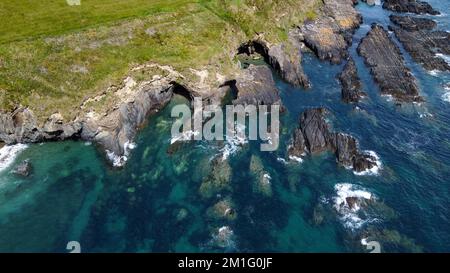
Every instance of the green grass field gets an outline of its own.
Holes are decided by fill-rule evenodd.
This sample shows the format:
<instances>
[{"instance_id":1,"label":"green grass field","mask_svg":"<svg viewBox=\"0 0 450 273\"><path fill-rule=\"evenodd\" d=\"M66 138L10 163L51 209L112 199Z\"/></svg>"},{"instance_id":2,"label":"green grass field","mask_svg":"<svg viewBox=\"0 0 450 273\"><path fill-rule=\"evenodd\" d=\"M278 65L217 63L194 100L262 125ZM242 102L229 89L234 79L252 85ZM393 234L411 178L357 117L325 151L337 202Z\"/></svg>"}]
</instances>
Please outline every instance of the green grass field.
<instances>
[{"instance_id":1,"label":"green grass field","mask_svg":"<svg viewBox=\"0 0 450 273\"><path fill-rule=\"evenodd\" d=\"M72 118L77 114L74 110L87 98L102 92L127 74L131 67L148 62L170 65L189 77L191 68L218 71L226 75L232 72L236 65L232 54L239 44L251 38L257 33L264 33L268 40L274 42L285 39L287 31L290 27L315 14L319 0L165 0L81 0L81 6L69 6L65 0L8 0L0 3L0 26L0 110L8 111L19 105L30 107L42 121L53 113L59 111L68 118Z\"/></svg>"}]
</instances>

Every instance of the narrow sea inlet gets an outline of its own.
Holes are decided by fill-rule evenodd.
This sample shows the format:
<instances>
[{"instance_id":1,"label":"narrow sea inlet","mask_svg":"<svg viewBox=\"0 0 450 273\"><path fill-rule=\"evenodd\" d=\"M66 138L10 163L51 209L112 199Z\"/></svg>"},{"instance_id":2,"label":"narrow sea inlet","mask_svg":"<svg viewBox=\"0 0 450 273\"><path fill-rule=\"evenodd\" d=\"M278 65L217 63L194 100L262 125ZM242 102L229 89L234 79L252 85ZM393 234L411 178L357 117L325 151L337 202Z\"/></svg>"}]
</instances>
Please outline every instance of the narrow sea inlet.
<instances>
[{"instance_id":1,"label":"narrow sea inlet","mask_svg":"<svg viewBox=\"0 0 450 273\"><path fill-rule=\"evenodd\" d=\"M341 86L337 77L346 63L335 65L320 60L310 52L303 56L303 67L312 85L311 89L296 88L282 80L274 70L273 75L286 111L280 115L280 146L275 152L261 152L260 142L237 139L220 142L210 141L172 142L171 130L174 120L171 116L172 107L190 102L177 94L164 109L151 117L137 136L124 167L114 169L101 150L90 142L70 141L8 146L0 148L0 252L67 252L67 242L78 241L83 252L368 252L367 242L378 241L383 252L450 252L450 73L429 71L417 64L391 31L390 36L400 48L406 64L417 79L423 102L398 105L391 97L382 95L362 57L357 52L358 45L370 30L372 23L378 23L388 30L390 12L378 5L372 6L361 3L356 7L363 17L363 24L355 33L349 53L355 62L366 97L356 104L344 104L341 99ZM294 131L298 128L300 116L305 110L322 106L329 110L327 121L334 131L352 135L359 141L359 149L377 158L377 167L361 173L337 164L335 155L330 152L293 158L287 154ZM418 15L436 20L438 30L450 31L450 1L427 0L441 15ZM12 172L25 159L33 166L29 177L22 177ZM210 181L221 181L219 193L215 191Z\"/></svg>"}]
</instances>

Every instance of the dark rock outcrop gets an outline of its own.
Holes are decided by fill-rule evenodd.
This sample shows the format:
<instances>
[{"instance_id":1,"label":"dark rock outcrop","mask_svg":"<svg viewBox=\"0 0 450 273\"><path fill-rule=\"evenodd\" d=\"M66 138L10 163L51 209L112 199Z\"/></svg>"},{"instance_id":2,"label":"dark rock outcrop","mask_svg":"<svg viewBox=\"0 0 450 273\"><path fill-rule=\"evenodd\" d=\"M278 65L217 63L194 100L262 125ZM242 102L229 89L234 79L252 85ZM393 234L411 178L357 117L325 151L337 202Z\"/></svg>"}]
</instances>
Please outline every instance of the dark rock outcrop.
<instances>
[{"instance_id":1,"label":"dark rock outcrop","mask_svg":"<svg viewBox=\"0 0 450 273\"><path fill-rule=\"evenodd\" d=\"M323 9L323 14L315 20L309 20L299 27L299 37L301 41L317 55L320 60L328 60L333 63L340 63L347 58L348 54L347 50L351 43L353 33L359 26L362 22L362 16L358 13L354 7L354 2L351 0L323 0L324 4Z\"/></svg>"},{"instance_id":2,"label":"dark rock outcrop","mask_svg":"<svg viewBox=\"0 0 450 273\"><path fill-rule=\"evenodd\" d=\"M342 100L347 103L352 103L359 102L359 100L367 95L366 93L362 91L362 87L361 82L357 74L357 69L353 59L351 57L350 59L339 76L340 81L342 86Z\"/></svg>"},{"instance_id":3,"label":"dark rock outcrop","mask_svg":"<svg viewBox=\"0 0 450 273\"><path fill-rule=\"evenodd\" d=\"M405 49L415 61L423 65L425 69L429 70L450 71L450 65L442 58L436 55L438 53L450 55L450 33L443 31L431 31L436 25L435 21L423 18L415 18L407 16L391 16L391 21L400 27L392 26L390 28L395 34L398 39L403 45Z\"/></svg>"},{"instance_id":4,"label":"dark rock outcrop","mask_svg":"<svg viewBox=\"0 0 450 273\"><path fill-rule=\"evenodd\" d=\"M409 12L419 14L427 14L436 15L440 14L438 11L434 10L432 6L426 2L422 1L414 0L384 0L383 7L384 8L392 11L401 12Z\"/></svg>"},{"instance_id":5,"label":"dark rock outcrop","mask_svg":"<svg viewBox=\"0 0 450 273\"><path fill-rule=\"evenodd\" d=\"M246 70L245 68L236 80L237 98L233 102L234 105L279 105L282 107L281 99L279 95L279 91L276 87L270 68L264 65L250 65Z\"/></svg>"},{"instance_id":6,"label":"dark rock outcrop","mask_svg":"<svg viewBox=\"0 0 450 273\"><path fill-rule=\"evenodd\" d=\"M327 151L333 152L336 156L338 163L346 167L354 169L357 172L362 172L371 169L377 165L376 158L368 154L359 151L357 139L347 134L332 132L325 118L328 112L325 108L315 108L307 110L301 115L299 128L294 132L293 141L288 152L290 156L300 157L303 153L307 152L311 154L315 154Z\"/></svg>"},{"instance_id":7,"label":"dark rock outcrop","mask_svg":"<svg viewBox=\"0 0 450 273\"><path fill-rule=\"evenodd\" d=\"M27 177L31 174L32 170L32 166L29 160L24 160L14 168L11 172L15 174L20 176Z\"/></svg>"},{"instance_id":8,"label":"dark rock outcrop","mask_svg":"<svg viewBox=\"0 0 450 273\"><path fill-rule=\"evenodd\" d=\"M397 101L406 102L420 102L424 100L419 95L419 90L416 81L411 72L406 66L400 50L394 42L393 42L384 28L378 24L374 24L366 37L364 37L358 47L358 53L364 57L366 65L370 68L376 82L380 85L382 95L392 95Z\"/></svg>"},{"instance_id":9,"label":"dark rock outcrop","mask_svg":"<svg viewBox=\"0 0 450 273\"><path fill-rule=\"evenodd\" d=\"M409 16L392 15L388 18L396 25L400 27L405 30L409 31L430 30L434 29L437 25L437 23L433 20L426 18L421 18Z\"/></svg>"}]
</instances>

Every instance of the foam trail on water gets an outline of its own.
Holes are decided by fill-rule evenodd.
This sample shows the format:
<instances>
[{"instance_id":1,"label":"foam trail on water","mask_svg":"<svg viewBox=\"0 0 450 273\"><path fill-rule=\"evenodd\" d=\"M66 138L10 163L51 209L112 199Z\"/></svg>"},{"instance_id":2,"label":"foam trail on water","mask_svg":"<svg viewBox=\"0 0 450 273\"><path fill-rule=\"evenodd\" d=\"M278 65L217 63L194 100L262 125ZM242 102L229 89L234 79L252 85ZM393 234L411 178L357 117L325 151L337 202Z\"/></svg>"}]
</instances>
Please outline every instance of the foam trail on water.
<instances>
[{"instance_id":1,"label":"foam trail on water","mask_svg":"<svg viewBox=\"0 0 450 273\"><path fill-rule=\"evenodd\" d=\"M24 150L28 147L27 145L23 144L15 144L17 145L12 145L4 146L4 147L0 149L0 172L1 172L9 167L14 161L17 156Z\"/></svg>"}]
</instances>

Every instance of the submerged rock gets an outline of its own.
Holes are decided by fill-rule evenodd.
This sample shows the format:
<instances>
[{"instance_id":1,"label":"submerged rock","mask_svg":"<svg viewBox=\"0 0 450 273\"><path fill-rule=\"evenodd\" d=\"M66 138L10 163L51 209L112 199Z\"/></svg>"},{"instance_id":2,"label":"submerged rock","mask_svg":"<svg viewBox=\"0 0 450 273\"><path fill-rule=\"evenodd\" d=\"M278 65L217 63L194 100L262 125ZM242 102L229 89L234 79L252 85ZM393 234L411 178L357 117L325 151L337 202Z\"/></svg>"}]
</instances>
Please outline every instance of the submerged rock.
<instances>
[{"instance_id":1,"label":"submerged rock","mask_svg":"<svg viewBox=\"0 0 450 273\"><path fill-rule=\"evenodd\" d=\"M232 202L230 198L225 198L227 199L222 200L217 203L212 207L207 210L207 216L218 220L225 220L232 221L236 219L237 217L237 213L235 209L233 208L235 207L233 202Z\"/></svg>"},{"instance_id":2,"label":"submerged rock","mask_svg":"<svg viewBox=\"0 0 450 273\"><path fill-rule=\"evenodd\" d=\"M382 252L390 252L413 253L421 253L424 251L423 247L419 245L412 239L403 234L399 233L397 230L383 229L370 228L365 231L361 240L361 244L366 247L367 242L374 241L378 242L382 247Z\"/></svg>"},{"instance_id":3,"label":"submerged rock","mask_svg":"<svg viewBox=\"0 0 450 273\"><path fill-rule=\"evenodd\" d=\"M415 18L407 16L391 16L391 21L400 27L392 26L389 28L393 30L396 36L403 45L405 49L415 61L421 64L426 70L450 71L450 65L439 54L450 55L450 33L443 31L431 31L436 25L435 21L423 18Z\"/></svg>"},{"instance_id":4,"label":"submerged rock","mask_svg":"<svg viewBox=\"0 0 450 273\"><path fill-rule=\"evenodd\" d=\"M347 103L352 103L359 102L359 100L367 95L366 93L361 90L362 88L361 82L357 73L357 69L355 63L351 57L350 59L339 76L340 81L342 86L342 100Z\"/></svg>"},{"instance_id":5,"label":"submerged rock","mask_svg":"<svg viewBox=\"0 0 450 273\"><path fill-rule=\"evenodd\" d=\"M254 192L256 192L262 194L266 196L270 196L272 195L272 191L271 178L269 173L264 170L264 168L263 164L261 160L258 156L252 155L250 162L250 171L251 173L254 177L254 182L255 180L253 187Z\"/></svg>"},{"instance_id":6,"label":"submerged rock","mask_svg":"<svg viewBox=\"0 0 450 273\"><path fill-rule=\"evenodd\" d=\"M213 238L211 242L214 247L224 248L225 249L232 250L236 248L235 237L233 230L228 226L223 226L214 231L212 235Z\"/></svg>"},{"instance_id":7,"label":"submerged rock","mask_svg":"<svg viewBox=\"0 0 450 273\"><path fill-rule=\"evenodd\" d=\"M362 21L362 16L358 13L354 7L354 2L351 0L324 0L323 14L313 21L309 20L299 27L300 36L300 40L317 55L320 60L328 60L333 63L341 63L348 55L347 50L351 43L351 38L355 29L358 28Z\"/></svg>"},{"instance_id":8,"label":"submerged rock","mask_svg":"<svg viewBox=\"0 0 450 273\"><path fill-rule=\"evenodd\" d=\"M383 27L377 24L373 24L370 32L361 41L358 47L358 53L364 57L366 65L370 68L376 82L380 85L382 95L388 95L392 96L397 100L401 102L422 102L423 98L419 96L419 89L415 79L411 72L406 66L400 50L394 42L392 41L387 32Z\"/></svg>"},{"instance_id":9,"label":"submerged rock","mask_svg":"<svg viewBox=\"0 0 450 273\"><path fill-rule=\"evenodd\" d=\"M211 163L212 166L210 173L207 177L205 177L200 187L199 191L201 196L205 198L210 198L219 193L226 191L231 190L230 181L231 183L231 167L227 160L223 160L219 157L214 158Z\"/></svg>"},{"instance_id":10,"label":"submerged rock","mask_svg":"<svg viewBox=\"0 0 450 273\"><path fill-rule=\"evenodd\" d=\"M29 160L24 160L15 168L11 172L20 176L27 177L31 174L32 170L32 166Z\"/></svg>"},{"instance_id":11,"label":"submerged rock","mask_svg":"<svg viewBox=\"0 0 450 273\"><path fill-rule=\"evenodd\" d=\"M336 133L332 132L325 118L328 112L325 108L316 108L307 110L301 115L299 128L294 132L293 141L288 152L290 156L300 156L305 151L314 154L329 151L334 153L338 162L345 167L351 168L358 173L366 171L378 166L378 159L368 153L361 152L358 148L358 143L356 139L349 135L341 133Z\"/></svg>"},{"instance_id":12,"label":"submerged rock","mask_svg":"<svg viewBox=\"0 0 450 273\"><path fill-rule=\"evenodd\" d=\"M383 7L385 9L398 12L409 12L419 14L426 14L437 15L441 14L438 11L434 10L432 6L426 2L417 0L384 0Z\"/></svg>"},{"instance_id":13,"label":"submerged rock","mask_svg":"<svg viewBox=\"0 0 450 273\"><path fill-rule=\"evenodd\" d=\"M189 211L187 209L183 208L179 209L176 213L176 220L177 222L181 222L185 220L188 216L189 215Z\"/></svg>"}]
</instances>

